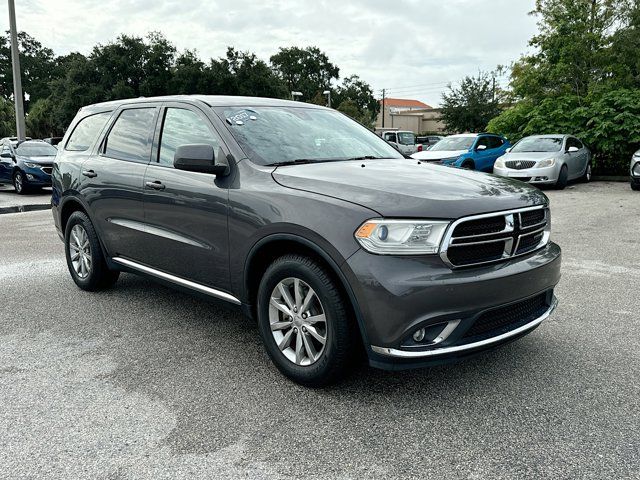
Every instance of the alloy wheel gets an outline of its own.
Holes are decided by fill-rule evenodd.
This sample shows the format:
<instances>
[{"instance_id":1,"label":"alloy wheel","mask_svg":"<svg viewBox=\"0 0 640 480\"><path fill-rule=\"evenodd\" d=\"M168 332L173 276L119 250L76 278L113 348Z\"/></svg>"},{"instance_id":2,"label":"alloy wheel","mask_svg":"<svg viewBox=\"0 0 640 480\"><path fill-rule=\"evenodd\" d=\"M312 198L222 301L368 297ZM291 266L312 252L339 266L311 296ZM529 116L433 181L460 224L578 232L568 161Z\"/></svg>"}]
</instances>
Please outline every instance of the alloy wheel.
<instances>
[{"instance_id":1,"label":"alloy wheel","mask_svg":"<svg viewBox=\"0 0 640 480\"><path fill-rule=\"evenodd\" d=\"M20 172L16 172L15 176L14 177L14 186L17 193L21 193L23 189L23 182L22 175Z\"/></svg>"},{"instance_id":2,"label":"alloy wheel","mask_svg":"<svg viewBox=\"0 0 640 480\"><path fill-rule=\"evenodd\" d=\"M73 226L69 240L69 252L72 265L77 276L82 279L87 278L91 272L92 264L91 249L89 239L86 231L82 225L77 224Z\"/></svg>"},{"instance_id":3,"label":"alloy wheel","mask_svg":"<svg viewBox=\"0 0 640 480\"><path fill-rule=\"evenodd\" d=\"M273 290L270 298L269 311L269 319L272 335L281 353L290 361L300 366L307 366L313 364L322 356L327 340L327 325L324 308L316 292L305 282L299 278L291 277L279 282Z\"/></svg>"}]
</instances>

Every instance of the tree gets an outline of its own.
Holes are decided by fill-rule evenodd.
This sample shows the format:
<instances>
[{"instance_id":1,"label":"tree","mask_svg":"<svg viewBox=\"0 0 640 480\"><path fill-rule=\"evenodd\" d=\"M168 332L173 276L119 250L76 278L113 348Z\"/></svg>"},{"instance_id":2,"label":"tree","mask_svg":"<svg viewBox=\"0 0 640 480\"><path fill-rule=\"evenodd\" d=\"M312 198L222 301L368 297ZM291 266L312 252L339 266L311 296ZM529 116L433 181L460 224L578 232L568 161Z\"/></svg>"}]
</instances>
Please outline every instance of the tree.
<instances>
[{"instance_id":1,"label":"tree","mask_svg":"<svg viewBox=\"0 0 640 480\"><path fill-rule=\"evenodd\" d=\"M0 96L0 137L13 136L15 135L16 128L14 106L13 102L11 102Z\"/></svg>"},{"instance_id":2,"label":"tree","mask_svg":"<svg viewBox=\"0 0 640 480\"><path fill-rule=\"evenodd\" d=\"M53 112L53 104L50 98L40 99L33 103L26 118L26 124L27 134L34 138L43 138L57 136L63 132L57 125L54 119Z\"/></svg>"},{"instance_id":3,"label":"tree","mask_svg":"<svg viewBox=\"0 0 640 480\"><path fill-rule=\"evenodd\" d=\"M375 97L372 89L369 84L360 79L357 75L353 75L344 79L341 85L337 88L333 98L334 104L338 105L337 109L355 119L367 127L371 128L380 109L380 103Z\"/></svg>"},{"instance_id":4,"label":"tree","mask_svg":"<svg viewBox=\"0 0 640 480\"><path fill-rule=\"evenodd\" d=\"M578 135L595 153L594 170L601 173L624 174L628 167L628 159L639 143L637 114L640 110L640 52L640 2L632 0L538 0L532 14L537 16L539 32L529 43L535 48L535 53L523 57L514 63L511 74L511 84L516 104L492 120L488 127L489 131L505 134L513 141L526 135L563 132Z\"/></svg>"},{"instance_id":5,"label":"tree","mask_svg":"<svg viewBox=\"0 0 640 480\"><path fill-rule=\"evenodd\" d=\"M443 93L442 112L442 118L449 131L466 132L480 132L485 130L489 121L498 114L500 110L495 88L495 80L488 73L480 72L477 77L466 76L457 89L449 84L448 93Z\"/></svg>"},{"instance_id":6,"label":"tree","mask_svg":"<svg viewBox=\"0 0 640 480\"><path fill-rule=\"evenodd\" d=\"M54 55L52 50L43 46L40 42L24 32L18 32L18 45L20 53L23 93L29 96L30 102L35 102L39 99L45 98L50 94L49 83L56 75ZM9 32L4 36L0 34L0 96L9 100L13 93L12 65ZM25 102L27 109L29 102Z\"/></svg>"},{"instance_id":7,"label":"tree","mask_svg":"<svg viewBox=\"0 0 640 480\"><path fill-rule=\"evenodd\" d=\"M273 67L286 84L289 93L293 91L300 91L303 95L303 99L309 101L315 97L317 93L330 88L332 80L337 80L339 76L339 68L330 62L327 55L316 47L309 47L302 49L298 47L280 48L278 53L272 56L270 60Z\"/></svg>"}]
</instances>

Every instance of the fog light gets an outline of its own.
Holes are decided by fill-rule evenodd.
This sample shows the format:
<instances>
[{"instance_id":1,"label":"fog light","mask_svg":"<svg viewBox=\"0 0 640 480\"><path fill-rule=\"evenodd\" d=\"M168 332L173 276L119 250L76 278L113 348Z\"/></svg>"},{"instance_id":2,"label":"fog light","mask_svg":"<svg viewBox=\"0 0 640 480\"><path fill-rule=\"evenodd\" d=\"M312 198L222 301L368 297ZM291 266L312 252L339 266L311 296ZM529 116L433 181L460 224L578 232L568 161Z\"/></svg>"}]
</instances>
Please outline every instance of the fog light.
<instances>
[{"instance_id":1,"label":"fog light","mask_svg":"<svg viewBox=\"0 0 640 480\"><path fill-rule=\"evenodd\" d=\"M26 176L28 180L32 181L36 178L33 175L29 174L26 175Z\"/></svg>"},{"instance_id":2,"label":"fog light","mask_svg":"<svg viewBox=\"0 0 640 480\"><path fill-rule=\"evenodd\" d=\"M425 336L425 330L426 329L422 328L414 332L413 336L413 340L416 342L420 342L424 340Z\"/></svg>"}]
</instances>

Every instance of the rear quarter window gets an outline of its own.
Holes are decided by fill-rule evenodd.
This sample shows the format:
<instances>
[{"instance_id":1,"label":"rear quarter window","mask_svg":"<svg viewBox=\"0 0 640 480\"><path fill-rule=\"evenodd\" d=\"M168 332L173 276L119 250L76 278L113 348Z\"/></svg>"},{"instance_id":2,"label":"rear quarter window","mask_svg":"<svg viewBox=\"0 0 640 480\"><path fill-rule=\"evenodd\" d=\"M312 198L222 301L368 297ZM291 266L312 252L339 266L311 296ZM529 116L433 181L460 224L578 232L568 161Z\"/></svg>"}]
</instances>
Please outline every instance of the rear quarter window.
<instances>
[{"instance_id":1,"label":"rear quarter window","mask_svg":"<svg viewBox=\"0 0 640 480\"><path fill-rule=\"evenodd\" d=\"M65 150L70 151L86 151L92 145L110 117L113 112L104 112L85 117L77 123L66 144Z\"/></svg>"}]
</instances>

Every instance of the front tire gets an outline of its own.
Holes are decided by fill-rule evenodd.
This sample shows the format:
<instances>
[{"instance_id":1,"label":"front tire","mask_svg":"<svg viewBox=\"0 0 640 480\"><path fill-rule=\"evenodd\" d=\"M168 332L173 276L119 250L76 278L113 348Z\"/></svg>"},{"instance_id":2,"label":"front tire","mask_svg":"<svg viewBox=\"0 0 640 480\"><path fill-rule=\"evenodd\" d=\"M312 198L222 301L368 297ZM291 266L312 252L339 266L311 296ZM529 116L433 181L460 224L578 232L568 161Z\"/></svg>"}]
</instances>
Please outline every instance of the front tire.
<instances>
[{"instance_id":1,"label":"front tire","mask_svg":"<svg viewBox=\"0 0 640 480\"><path fill-rule=\"evenodd\" d=\"M27 190L27 186L26 186L24 174L20 170L16 170L13 176L13 185L15 190L17 194L21 195L25 194Z\"/></svg>"},{"instance_id":2,"label":"front tire","mask_svg":"<svg viewBox=\"0 0 640 480\"><path fill-rule=\"evenodd\" d=\"M561 168L555 187L558 190L564 190L567 185L568 181L568 169L567 165L563 165Z\"/></svg>"},{"instance_id":3,"label":"front tire","mask_svg":"<svg viewBox=\"0 0 640 480\"><path fill-rule=\"evenodd\" d=\"M467 160L466 162L465 160L461 166L462 169L471 170L475 170L475 165L473 161Z\"/></svg>"},{"instance_id":4,"label":"front tire","mask_svg":"<svg viewBox=\"0 0 640 480\"><path fill-rule=\"evenodd\" d=\"M636 182L632 179L631 178L630 185L632 190L636 191L640 191L640 182Z\"/></svg>"},{"instance_id":5,"label":"front tire","mask_svg":"<svg viewBox=\"0 0 640 480\"><path fill-rule=\"evenodd\" d=\"M342 295L328 271L313 259L300 255L286 255L275 260L266 270L259 286L257 302L259 331L268 354L280 372L294 381L306 386L317 387L336 382L348 370L352 357L353 335Z\"/></svg>"},{"instance_id":6,"label":"front tire","mask_svg":"<svg viewBox=\"0 0 640 480\"><path fill-rule=\"evenodd\" d=\"M89 291L94 291L110 287L117 281L120 272L111 270L107 266L97 234L89 218L84 212L76 211L70 216L65 229L65 251L68 268L72 278L79 288Z\"/></svg>"}]
</instances>

